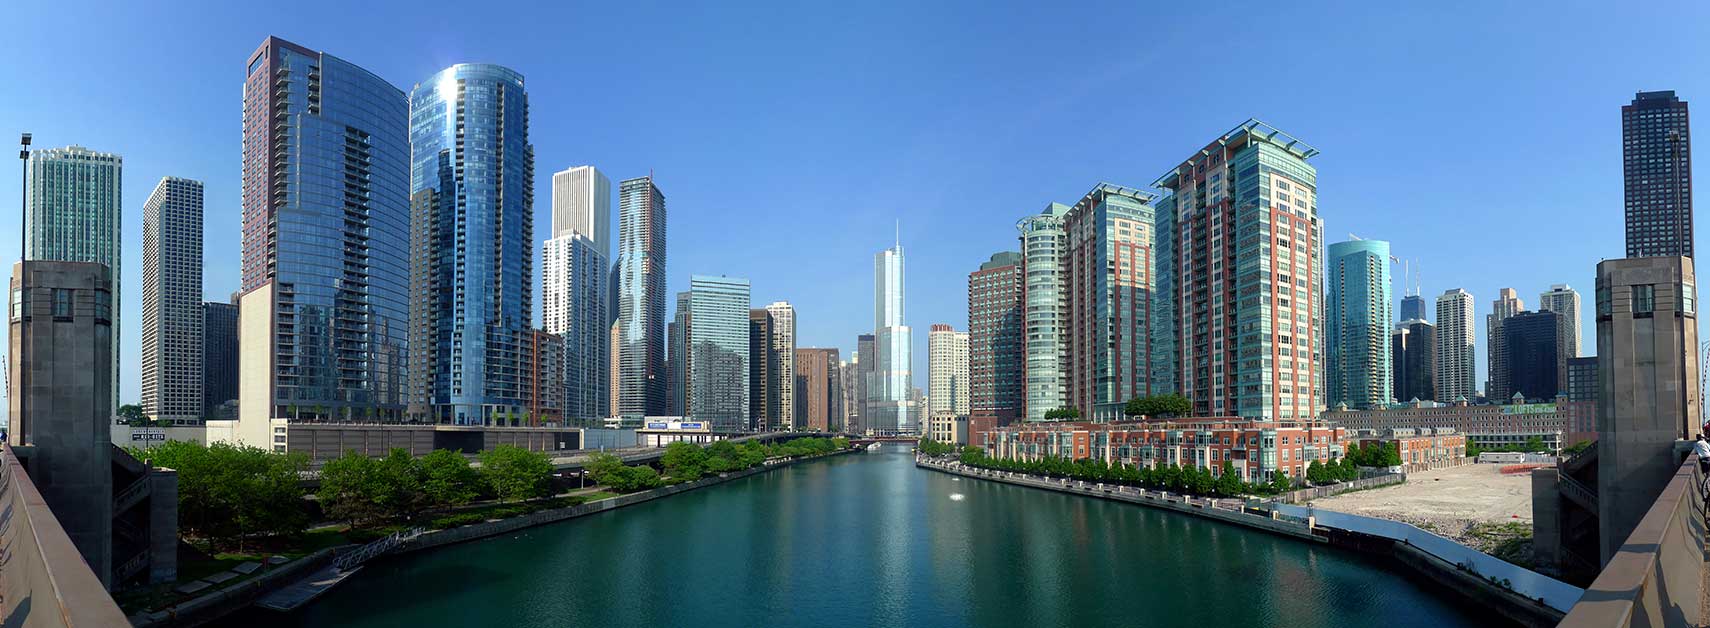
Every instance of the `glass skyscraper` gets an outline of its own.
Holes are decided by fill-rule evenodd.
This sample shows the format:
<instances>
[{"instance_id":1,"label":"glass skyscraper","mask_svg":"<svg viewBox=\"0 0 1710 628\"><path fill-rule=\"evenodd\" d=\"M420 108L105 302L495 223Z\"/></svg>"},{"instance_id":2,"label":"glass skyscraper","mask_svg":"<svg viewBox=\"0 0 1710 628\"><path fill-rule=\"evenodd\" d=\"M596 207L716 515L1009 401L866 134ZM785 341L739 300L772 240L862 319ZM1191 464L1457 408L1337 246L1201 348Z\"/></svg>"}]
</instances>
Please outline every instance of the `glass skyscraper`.
<instances>
[{"instance_id":1,"label":"glass skyscraper","mask_svg":"<svg viewBox=\"0 0 1710 628\"><path fill-rule=\"evenodd\" d=\"M142 408L149 418L177 424L196 424L204 418L203 372L203 345L204 329L202 297L203 261L203 184L199 181L168 176L160 181L145 203L143 221L143 298L141 370Z\"/></svg>"},{"instance_id":2,"label":"glass skyscraper","mask_svg":"<svg viewBox=\"0 0 1710 628\"><path fill-rule=\"evenodd\" d=\"M618 412L625 417L636 418L648 415L663 415L666 409L665 339L666 259L666 214L665 197L649 176L625 180L620 183L619 248L615 276L618 335Z\"/></svg>"},{"instance_id":3,"label":"glass skyscraper","mask_svg":"<svg viewBox=\"0 0 1710 628\"><path fill-rule=\"evenodd\" d=\"M1377 240L1355 240L1330 244L1327 251L1328 294L1325 309L1327 346L1326 353L1327 401L1330 406L1342 404L1361 409L1382 407L1393 400L1392 348L1390 336L1391 298L1388 242Z\"/></svg>"},{"instance_id":4,"label":"glass skyscraper","mask_svg":"<svg viewBox=\"0 0 1710 628\"><path fill-rule=\"evenodd\" d=\"M913 390L912 375L912 331L904 321L904 255L900 243L875 255L875 314L874 351L876 359L867 392L871 417L868 421L868 428L881 433L916 434L919 419L910 397Z\"/></svg>"},{"instance_id":5,"label":"glass skyscraper","mask_svg":"<svg viewBox=\"0 0 1710 628\"><path fill-rule=\"evenodd\" d=\"M517 425L524 417L524 385L520 378L523 344L532 324L533 150L528 138L529 105L522 75L506 67L488 64L457 64L436 73L415 86L410 94L412 241L412 363L418 385L412 410L430 421L462 425Z\"/></svg>"},{"instance_id":6,"label":"glass skyscraper","mask_svg":"<svg viewBox=\"0 0 1710 628\"><path fill-rule=\"evenodd\" d=\"M1626 257L1693 256L1693 228L1689 110L1687 102L1678 98L1673 91L1638 92L1631 103L1622 107L1622 123Z\"/></svg>"},{"instance_id":7,"label":"glass skyscraper","mask_svg":"<svg viewBox=\"0 0 1710 628\"><path fill-rule=\"evenodd\" d=\"M718 430L742 430L749 422L749 341L750 282L745 279L713 276L693 275L688 302L687 328L683 333L687 347L684 378L685 416L690 419L710 422Z\"/></svg>"},{"instance_id":8,"label":"glass skyscraper","mask_svg":"<svg viewBox=\"0 0 1710 628\"><path fill-rule=\"evenodd\" d=\"M24 256L26 260L96 262L108 266L113 313L120 312L122 201L121 189L123 162L119 155L92 151L79 145L62 148L40 150L31 154L28 164L24 234ZM121 321L115 314L110 324L111 380L108 404L110 413L116 414L118 404Z\"/></svg>"},{"instance_id":9,"label":"glass skyscraper","mask_svg":"<svg viewBox=\"0 0 1710 628\"><path fill-rule=\"evenodd\" d=\"M1067 278L1062 269L1068 248L1064 220L1070 208L1059 203L1051 203L1041 213L1023 218L1018 224L1022 253L1024 344L1024 420L1041 421L1049 411L1067 406L1068 322Z\"/></svg>"},{"instance_id":10,"label":"glass skyscraper","mask_svg":"<svg viewBox=\"0 0 1710 628\"><path fill-rule=\"evenodd\" d=\"M247 368L272 371L244 373L240 417L260 421L272 418L311 421L393 421L403 419L406 379L410 237L408 104L402 91L369 71L333 56L270 36L248 59L243 101L242 274L239 302L243 309L240 345L269 358L243 361Z\"/></svg>"},{"instance_id":11,"label":"glass skyscraper","mask_svg":"<svg viewBox=\"0 0 1710 628\"><path fill-rule=\"evenodd\" d=\"M610 347L606 292L609 267L593 240L577 232L572 231L546 241L542 249L543 325L545 331L561 336L564 345L564 417L580 419L606 418L609 405Z\"/></svg>"}]
</instances>

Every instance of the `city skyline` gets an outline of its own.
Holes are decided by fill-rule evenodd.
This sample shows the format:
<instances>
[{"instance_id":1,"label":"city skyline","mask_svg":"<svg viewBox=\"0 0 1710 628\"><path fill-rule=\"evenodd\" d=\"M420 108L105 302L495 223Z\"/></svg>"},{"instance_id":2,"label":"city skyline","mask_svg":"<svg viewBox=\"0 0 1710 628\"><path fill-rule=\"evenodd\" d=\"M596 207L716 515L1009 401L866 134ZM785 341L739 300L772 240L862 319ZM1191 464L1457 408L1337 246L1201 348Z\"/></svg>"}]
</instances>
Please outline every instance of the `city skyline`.
<instances>
[{"instance_id":1,"label":"city skyline","mask_svg":"<svg viewBox=\"0 0 1710 628\"><path fill-rule=\"evenodd\" d=\"M553 137L539 147L534 208L536 225L547 225L549 174L575 164L594 163L617 178L637 176L655 167L673 192L675 238L667 294L685 287L692 272L724 272L753 278L757 303L789 298L802 314L799 346L837 346L852 355L853 336L861 330L859 290L831 288L860 284L865 256L889 235L892 219L900 214L922 241L910 246L911 326L919 328L933 321L966 321L964 279L992 251L1017 246L1011 225L983 219L955 206L1002 206L1008 216L1084 191L1086 180L1144 181L1207 136L1227 127L1228 122L1255 115L1312 141L1326 153L1313 161L1334 177L1322 206L1327 234L1351 233L1394 241L1395 255L1418 261L1425 296L1460 287L1478 296L1478 383L1487 381L1484 318L1488 301L1500 287L1513 287L1522 295L1533 295L1553 284L1590 285L1591 275L1580 261L1529 244L1513 245L1489 263L1513 272L1492 278L1478 265L1430 249L1447 238L1446 226L1458 224L1467 248L1496 252L1495 241L1463 227L1489 214L1474 208L1391 199L1382 187L1401 183L1394 175L1378 176L1357 161L1372 145L1360 136L1376 122L1350 113L1349 105L1323 102L1291 103L1282 96L1258 96L1193 112L1164 103L1149 103L1144 110L1124 113L1114 130L1148 138L1147 147L1121 159L1055 159L1064 153L1038 150L1034 143L1060 144L1062 130L1039 120L1077 115L1116 115L1084 110L1086 97L1065 96L1066 101L1026 100L1031 123L972 165L948 166L953 156L932 145L899 142L913 169L909 184L880 198L858 201L832 214L752 203L751 193L771 197L836 176L784 166L766 177L796 177L781 189L727 184L737 172L760 172L777 164L743 150L728 164L717 157L733 149L725 134L759 131L763 145L775 140L769 125L800 125L793 102L780 105L784 117L742 115L726 129L685 129L701 118L672 119L655 110L631 112L613 102L594 98L567 107L564 89L575 86L522 36L513 41L477 35L434 46L398 46L402 33L366 41L338 28L285 17L278 23L258 24L217 8L197 13L172 29L217 23L242 27L179 43L161 53L184 62L186 72L230 79L179 92L142 88L135 97L149 111L171 108L163 119L184 122L185 131L169 138L120 128L121 123L147 129L127 112L107 111L101 97L70 103L70 97L130 86L129 61L101 52L126 43L126 8L90 22L93 35L116 30L115 37L90 46L103 63L74 62L66 77L4 76L33 94L64 94L68 97L0 105L1 116L36 134L38 148L80 145L125 156L126 181L120 286L140 286L140 202L151 183L167 173L208 181L208 259L217 260L236 257L238 178L229 158L238 139L233 124L197 124L202 120L229 120L239 79L232 58L244 56L262 36L276 34L366 68L399 89L451 62L489 60L514 66L531 77L530 95L554 104L534 110L535 137ZM1413 123L1439 125L1454 135L1457 154L1476 153L1491 146L1478 134L1500 127L1567 161L1533 171L1530 166L1480 195L1517 189L1528 179L1572 174L1585 182L1570 195L1558 190L1530 198L1505 200L1504 211L1518 221L1534 221L1540 234L1571 235L1573 255L1614 258L1621 252L1620 108L1641 91L1672 90L1684 101L1700 97L1707 85L1666 57L1636 72L1586 81L1575 71L1572 86L1565 74L1528 78L1505 93L1516 97L1498 104L1448 101L1494 79L1460 78L1427 100L1436 111L1406 108L1400 114ZM783 233L823 230L841 234L814 256L788 265L774 265L757 251L731 250L716 236L718 221L740 207L759 212L748 227ZM1563 120L1586 129L1567 139L1542 132L1543 121L1516 127L1499 119L1547 98ZM129 287L121 299L121 364L136 364L140 343L140 293ZM1396 97L1378 94L1376 79L1352 78L1354 69L1326 67L1291 94L1337 81L1392 107ZM634 149L614 150L612 143L632 141L621 133L642 122L662 127L646 135L679 133L693 142L665 151L639 142ZM1098 64L1088 57L1089 70L1072 75L1062 87L1071 94L1084 94L1088 88L1071 89L1102 71L1121 74L1145 66L1145 60L1131 55ZM237 287L235 266L211 262L204 283L204 301L224 301ZM1481 169L1476 163L1449 166L1431 163L1416 171L1425 183L1463 182ZM943 191L914 178L928 175L983 187L974 198L951 203ZM1058 162L1019 180L1003 181L1008 170L1029 160L1034 152ZM960 36L981 39L1016 28L1025 16L1007 16ZM1052 57L1024 67L1028 78L1077 61L1090 51ZM713 68L705 79L675 75L647 80L677 80L690 92L721 94L706 82L721 75ZM908 113L877 127L878 138L900 137L899 131L929 119ZM1581 55L1567 46L1536 51L1507 50L1520 63L1541 64L1546 55ZM137 370L121 368L120 402L140 399ZM835 143L861 148L852 159L867 160L880 148L862 140L837 135ZM615 129L566 137L565 125L612 126L614 116L622 116ZM1445 146L1422 146L1418 154L1395 159L1439 161ZM1347 52L1361 42L1327 34L1325 48ZM1470 60L1456 57L1425 70L1446 75ZM925 344L919 337L913 346L915 372L925 372ZM1600 68L1632 60L1620 52L1590 60ZM34 33L11 44L26 61L42 53L26 49ZM874 92L893 84L864 76L856 88ZM1407 219L1408 213L1428 211L1443 228ZM17 199L15 179L0 178L0 193ZM0 240L0 250L18 250L15 234ZM854 44L840 40L828 56L837 57ZM1617 19L1607 26L1617 32L1638 26ZM1377 58L1402 54L1399 48L1379 47ZM960 238L925 238L924 233L957 232ZM833 87L810 82L814 98ZM901 55L925 45L911 37ZM1210 14L1181 16L1191 22L1213 19ZM1416 27L1381 25L1403 35ZM989 124L984 113L963 124ZM872 63L900 63L901 57L883 57ZM728 101L715 100L719 112L730 112ZM1368 16L1353 14L1343 19L1366 23ZM1499 13L1493 23L1520 16ZM1069 16L1042 20L1041 28ZM925 209L906 213L896 208L911 206ZM713 178L725 180L725 187L710 184ZM949 18L934 12L927 21ZM852 33L873 25L855 24ZM918 80L912 73L897 82ZM112 119L111 125L88 121ZM593 118L571 121L578 114Z\"/></svg>"}]
</instances>

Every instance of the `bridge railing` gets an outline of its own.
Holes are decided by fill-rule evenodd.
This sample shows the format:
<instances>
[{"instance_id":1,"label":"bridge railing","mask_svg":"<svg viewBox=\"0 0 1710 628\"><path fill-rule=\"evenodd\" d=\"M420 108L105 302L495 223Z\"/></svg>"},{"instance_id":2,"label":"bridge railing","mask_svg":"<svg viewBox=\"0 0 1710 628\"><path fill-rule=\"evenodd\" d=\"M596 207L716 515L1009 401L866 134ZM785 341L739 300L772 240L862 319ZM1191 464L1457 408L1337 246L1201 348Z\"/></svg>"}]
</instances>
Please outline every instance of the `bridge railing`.
<instances>
[{"instance_id":1,"label":"bridge railing","mask_svg":"<svg viewBox=\"0 0 1710 628\"><path fill-rule=\"evenodd\" d=\"M5 501L0 516L0 552L6 556L0 570L0 608L5 626L86 627L130 626L129 622L86 562L48 506L9 446L0 445L0 497Z\"/></svg>"},{"instance_id":2,"label":"bridge railing","mask_svg":"<svg viewBox=\"0 0 1710 628\"><path fill-rule=\"evenodd\" d=\"M1611 628L1703 625L1700 579L1705 560L1706 540L1703 496L1699 488L1704 475L1698 469L1697 456L1688 456L1616 553L1603 568L1578 603L1574 605L1558 626L1569 628Z\"/></svg>"}]
</instances>

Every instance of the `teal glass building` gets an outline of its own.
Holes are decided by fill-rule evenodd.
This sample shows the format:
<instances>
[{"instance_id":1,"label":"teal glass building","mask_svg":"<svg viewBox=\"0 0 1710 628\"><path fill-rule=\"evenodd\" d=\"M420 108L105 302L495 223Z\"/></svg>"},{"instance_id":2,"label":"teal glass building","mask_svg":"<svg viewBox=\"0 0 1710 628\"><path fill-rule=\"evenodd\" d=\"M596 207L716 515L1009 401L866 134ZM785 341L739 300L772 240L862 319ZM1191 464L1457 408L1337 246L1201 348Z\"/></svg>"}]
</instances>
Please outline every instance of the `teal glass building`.
<instances>
[{"instance_id":1,"label":"teal glass building","mask_svg":"<svg viewBox=\"0 0 1710 628\"><path fill-rule=\"evenodd\" d=\"M1377 240L1355 240L1328 245L1326 258L1327 290L1325 309L1327 402L1331 408L1341 404L1360 409L1383 407L1394 398L1393 391L1390 327L1392 318L1389 262L1390 247L1388 242Z\"/></svg>"},{"instance_id":2,"label":"teal glass building","mask_svg":"<svg viewBox=\"0 0 1710 628\"><path fill-rule=\"evenodd\" d=\"M419 385L411 414L432 422L465 425L517 425L526 417L521 352L532 322L533 150L528 138L529 106L522 75L506 67L488 64L458 64L440 71L414 86L410 94L412 242L412 363Z\"/></svg>"},{"instance_id":3,"label":"teal glass building","mask_svg":"<svg viewBox=\"0 0 1710 628\"><path fill-rule=\"evenodd\" d=\"M686 354L684 362L685 414L688 419L711 422L716 430L745 430L749 414L749 342L750 283L747 279L716 276L693 275L688 295L685 340Z\"/></svg>"},{"instance_id":4,"label":"teal glass building","mask_svg":"<svg viewBox=\"0 0 1710 628\"><path fill-rule=\"evenodd\" d=\"M120 311L122 200L121 192L123 161L120 155L92 151L79 145L33 152L28 161L24 237L24 256L25 260L88 262L104 263L109 270L114 313ZM116 414L118 405L121 320L114 316L109 327L112 362L109 411Z\"/></svg>"}]
</instances>

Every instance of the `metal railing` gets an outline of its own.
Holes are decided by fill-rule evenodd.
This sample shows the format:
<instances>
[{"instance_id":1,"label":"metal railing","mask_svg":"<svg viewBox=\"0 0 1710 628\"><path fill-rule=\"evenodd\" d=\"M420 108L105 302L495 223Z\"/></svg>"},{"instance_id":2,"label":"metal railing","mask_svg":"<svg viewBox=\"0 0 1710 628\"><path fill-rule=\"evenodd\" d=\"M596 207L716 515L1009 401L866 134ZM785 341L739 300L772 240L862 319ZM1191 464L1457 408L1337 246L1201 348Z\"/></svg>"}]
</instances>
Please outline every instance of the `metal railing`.
<instances>
[{"instance_id":1,"label":"metal railing","mask_svg":"<svg viewBox=\"0 0 1710 628\"><path fill-rule=\"evenodd\" d=\"M361 565L369 560L389 552L395 549L404 542L414 538L425 532L424 528L417 527L399 531L387 536L364 545L353 551L338 557L333 564L334 568L339 571L347 571Z\"/></svg>"}]
</instances>

